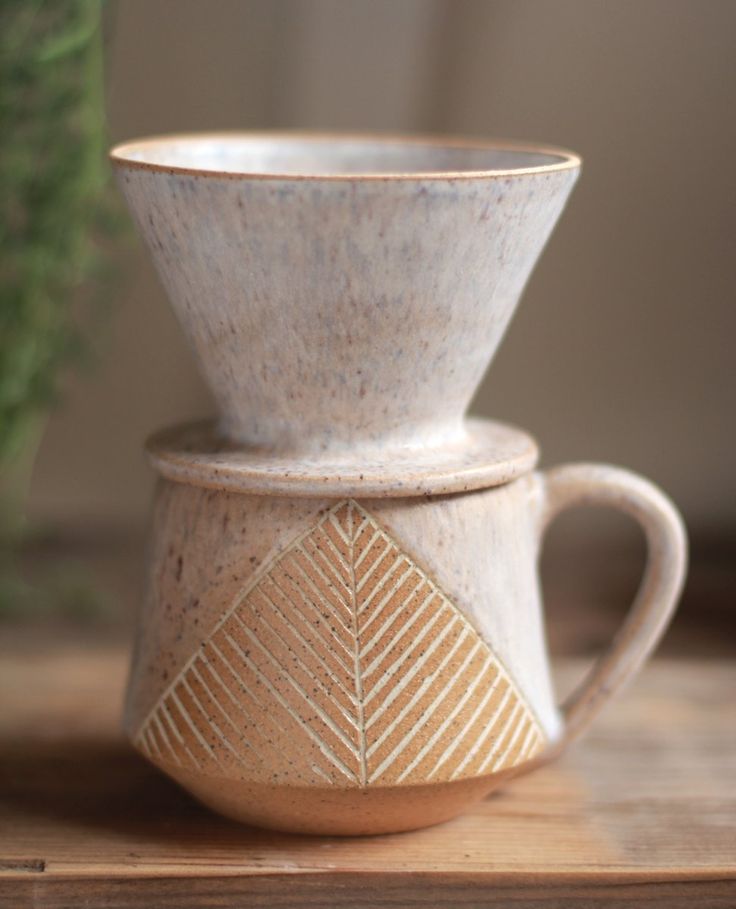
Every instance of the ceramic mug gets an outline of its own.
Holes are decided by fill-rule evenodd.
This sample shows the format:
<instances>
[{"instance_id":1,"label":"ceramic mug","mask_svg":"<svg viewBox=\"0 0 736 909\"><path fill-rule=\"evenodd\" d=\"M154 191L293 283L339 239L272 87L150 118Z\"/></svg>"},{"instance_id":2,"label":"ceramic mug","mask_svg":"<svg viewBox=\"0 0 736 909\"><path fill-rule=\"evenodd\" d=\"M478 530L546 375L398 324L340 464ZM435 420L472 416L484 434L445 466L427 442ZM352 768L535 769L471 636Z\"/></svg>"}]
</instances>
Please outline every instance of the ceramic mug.
<instances>
[{"instance_id":1,"label":"ceramic mug","mask_svg":"<svg viewBox=\"0 0 736 909\"><path fill-rule=\"evenodd\" d=\"M528 474L494 488L434 497L326 498L251 495L163 479L157 493L148 597L140 624L126 711L127 734L142 753L212 808L238 820L289 831L330 834L367 834L399 831L436 823L455 815L505 781L553 755L588 724L603 703L631 677L656 644L674 608L683 579L687 547L682 522L668 499L645 479L613 467L581 464ZM649 556L640 592L612 646L573 695L558 709L551 685L536 567L544 528L562 509L580 504L608 505L633 515L646 533Z\"/></svg>"}]
</instances>

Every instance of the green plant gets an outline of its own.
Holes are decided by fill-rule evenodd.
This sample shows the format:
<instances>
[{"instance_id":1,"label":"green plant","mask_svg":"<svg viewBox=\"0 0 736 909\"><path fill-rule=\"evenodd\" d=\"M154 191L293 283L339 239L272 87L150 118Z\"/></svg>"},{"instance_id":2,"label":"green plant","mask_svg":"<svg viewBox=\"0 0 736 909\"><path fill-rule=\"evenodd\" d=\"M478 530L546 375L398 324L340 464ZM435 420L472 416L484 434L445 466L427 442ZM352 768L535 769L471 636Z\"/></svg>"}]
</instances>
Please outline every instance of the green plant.
<instances>
[{"instance_id":1,"label":"green plant","mask_svg":"<svg viewBox=\"0 0 736 909\"><path fill-rule=\"evenodd\" d=\"M105 156L103 80L100 0L0 0L0 470L7 466L23 446L38 414L46 410L56 397L61 369L80 348L79 309L85 295L81 291L98 272L102 259L96 241L104 214L108 171Z\"/></svg>"},{"instance_id":2,"label":"green plant","mask_svg":"<svg viewBox=\"0 0 736 909\"><path fill-rule=\"evenodd\" d=\"M83 327L89 327L87 304L100 296L94 292L104 259L99 241L112 221L108 203L101 22L102 0L0 0L0 616L59 609L69 585L52 580L26 579L21 568L21 543L26 539L23 511L36 447L41 438L42 418L56 398L63 367L82 350ZM74 601L90 602L91 588L83 599L76 581Z\"/></svg>"}]
</instances>

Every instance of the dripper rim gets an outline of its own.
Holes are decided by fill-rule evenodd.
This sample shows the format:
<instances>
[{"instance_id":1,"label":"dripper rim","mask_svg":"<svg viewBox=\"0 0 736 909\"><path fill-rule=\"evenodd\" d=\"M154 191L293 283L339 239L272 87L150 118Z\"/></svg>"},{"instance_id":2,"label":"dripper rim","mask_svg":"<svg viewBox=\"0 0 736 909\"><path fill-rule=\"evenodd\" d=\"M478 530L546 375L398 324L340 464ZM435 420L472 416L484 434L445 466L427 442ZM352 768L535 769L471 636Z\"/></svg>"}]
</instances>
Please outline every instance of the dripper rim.
<instances>
[{"instance_id":1,"label":"dripper rim","mask_svg":"<svg viewBox=\"0 0 736 909\"><path fill-rule=\"evenodd\" d=\"M263 180L293 182L378 182L466 181L541 175L581 169L582 159L578 154L565 148L538 143L503 139L484 139L443 135L372 132L285 130L218 130L180 132L139 137L115 144L109 151L109 159L115 168L147 171L156 173L236 180ZM280 173L196 167L147 161L131 157L132 151L156 144L194 141L231 140L240 138L246 140L285 140L351 142L370 142L382 145L423 146L438 149L465 149L469 151L502 151L544 155L560 159L552 163L522 167L461 170L331 173Z\"/></svg>"}]
</instances>

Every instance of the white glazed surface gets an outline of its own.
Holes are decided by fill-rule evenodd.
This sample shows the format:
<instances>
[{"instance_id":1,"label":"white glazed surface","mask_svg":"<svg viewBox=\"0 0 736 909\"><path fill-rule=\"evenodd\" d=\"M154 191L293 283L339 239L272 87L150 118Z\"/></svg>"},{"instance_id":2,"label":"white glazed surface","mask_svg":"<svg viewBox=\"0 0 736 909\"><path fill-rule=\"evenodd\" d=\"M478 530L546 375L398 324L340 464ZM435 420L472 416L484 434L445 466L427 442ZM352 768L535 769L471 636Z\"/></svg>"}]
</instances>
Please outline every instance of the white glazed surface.
<instances>
[{"instance_id":1,"label":"white glazed surface","mask_svg":"<svg viewBox=\"0 0 736 909\"><path fill-rule=\"evenodd\" d=\"M155 469L167 479L219 489L264 495L317 496L400 497L460 492L506 483L530 471L536 464L538 453L536 442L530 435L515 427L489 420L467 419L463 440L453 445L445 444L440 450L405 447L395 450L389 460L384 455L364 453L360 460L346 451L342 456L303 457L298 459L267 454L260 449L223 440L210 420L161 430L148 440L146 447Z\"/></svg>"},{"instance_id":2,"label":"white glazed surface","mask_svg":"<svg viewBox=\"0 0 736 909\"><path fill-rule=\"evenodd\" d=\"M219 406L224 433L234 440L295 460L336 453L359 464L367 458L391 463L392 450L408 446L438 449L465 441L463 417L514 311L524 285L566 201L578 173L579 161L567 153L493 146L445 147L373 139L351 148L350 140L271 137L271 149L263 149L264 138L241 137L176 138L129 144L113 152L119 182ZM265 176L264 155L270 166L302 173ZM292 149L289 161L273 160L279 149ZM256 175L234 171L235 166L262 168Z\"/></svg>"}]
</instances>

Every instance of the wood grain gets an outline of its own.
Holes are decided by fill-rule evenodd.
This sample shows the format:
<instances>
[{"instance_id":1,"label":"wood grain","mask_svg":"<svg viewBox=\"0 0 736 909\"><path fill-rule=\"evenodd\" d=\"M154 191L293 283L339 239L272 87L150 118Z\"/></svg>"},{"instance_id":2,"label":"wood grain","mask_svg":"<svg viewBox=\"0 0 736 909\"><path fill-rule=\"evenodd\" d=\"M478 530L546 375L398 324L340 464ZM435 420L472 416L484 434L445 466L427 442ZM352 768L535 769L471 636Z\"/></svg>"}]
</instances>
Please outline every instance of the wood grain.
<instances>
[{"instance_id":1,"label":"wood grain","mask_svg":"<svg viewBox=\"0 0 736 909\"><path fill-rule=\"evenodd\" d=\"M117 729L126 658L122 647L55 647L41 642L0 660L0 907L140 907L394 906L632 907L645 905L729 907L736 903L736 668L724 662L658 661L648 667L629 692L594 725L587 738L554 765L527 776L456 821L415 833L361 839L309 838L268 833L231 823L203 809L127 747ZM566 662L561 674L567 681L581 673L581 665Z\"/></svg>"}]
</instances>

